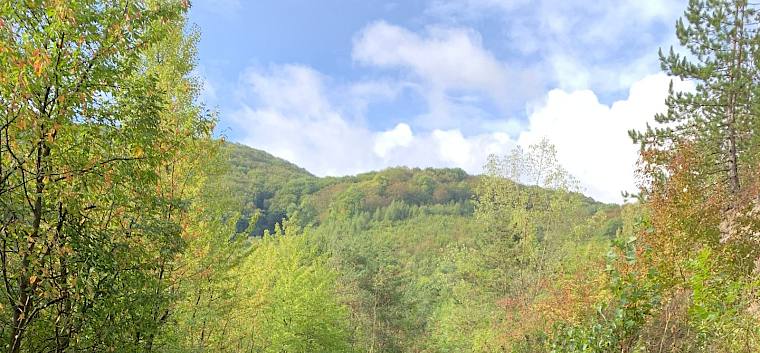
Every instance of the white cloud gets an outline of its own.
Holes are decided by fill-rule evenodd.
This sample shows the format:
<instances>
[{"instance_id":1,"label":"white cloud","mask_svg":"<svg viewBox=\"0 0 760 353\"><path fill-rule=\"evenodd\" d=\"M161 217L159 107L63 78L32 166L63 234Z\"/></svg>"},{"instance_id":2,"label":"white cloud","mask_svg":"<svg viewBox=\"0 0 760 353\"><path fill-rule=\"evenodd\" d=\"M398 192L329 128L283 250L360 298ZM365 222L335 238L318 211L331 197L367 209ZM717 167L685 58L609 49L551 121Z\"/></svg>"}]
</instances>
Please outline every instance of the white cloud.
<instances>
[{"instance_id":1,"label":"white cloud","mask_svg":"<svg viewBox=\"0 0 760 353\"><path fill-rule=\"evenodd\" d=\"M249 97L273 109L286 113L311 118L321 117L329 113L330 108L326 100L323 84L324 77L319 73L308 67L300 65L282 65L272 67L269 72L249 68L243 76L243 82L249 90Z\"/></svg>"},{"instance_id":2,"label":"white cloud","mask_svg":"<svg viewBox=\"0 0 760 353\"><path fill-rule=\"evenodd\" d=\"M393 101L410 85L410 83L388 80L369 80L365 81L353 82L336 88L338 92L334 96L340 98L341 111L346 115L351 116L357 119L363 119L366 115L371 104Z\"/></svg>"},{"instance_id":3,"label":"white cloud","mask_svg":"<svg viewBox=\"0 0 760 353\"><path fill-rule=\"evenodd\" d=\"M563 1L549 0L431 0L426 11L436 17L448 19L478 20L490 16L496 16L511 24L508 30L521 29L523 33L529 32L532 36L573 38L575 42L606 44L618 42L626 32L645 37L646 34L631 30L631 25L646 25L659 22L674 26L674 20L686 9L687 0L616 0L599 2L592 4L585 0L567 0ZM524 25L533 22L532 28Z\"/></svg>"},{"instance_id":4,"label":"white cloud","mask_svg":"<svg viewBox=\"0 0 760 353\"><path fill-rule=\"evenodd\" d=\"M378 133L375 137L374 150L375 154L381 157L386 157L389 151L397 147L406 147L412 142L414 137L411 129L408 124L403 123L399 123L394 129Z\"/></svg>"},{"instance_id":5,"label":"white cloud","mask_svg":"<svg viewBox=\"0 0 760 353\"><path fill-rule=\"evenodd\" d=\"M500 97L509 85L510 75L506 67L489 52L482 47L481 39L478 33L469 29L430 27L425 37L403 28L380 21L369 25L361 32L354 42L353 55L354 59L362 63L387 68L407 68L424 80L439 89L459 88L478 90Z\"/></svg>"},{"instance_id":6,"label":"white cloud","mask_svg":"<svg viewBox=\"0 0 760 353\"><path fill-rule=\"evenodd\" d=\"M664 100L667 95L670 78L663 74L656 74L644 78L631 85L627 99L618 101L609 106L599 102L595 93L589 90L567 91L556 89L549 92L544 102L536 107L530 115L527 130L522 133L517 141L524 146L546 137L557 146L560 161L568 170L582 181L588 193L597 199L609 202L622 202L620 191L637 191L633 181L638 148L628 138L627 131L633 129L643 130L648 122L652 122L655 114L665 110ZM682 83L677 83L676 90L685 90L689 87Z\"/></svg>"},{"instance_id":7,"label":"white cloud","mask_svg":"<svg viewBox=\"0 0 760 353\"><path fill-rule=\"evenodd\" d=\"M589 194L603 201L621 202L620 191L636 191L633 179L638 150L627 137L629 129L642 129L655 113L663 110L669 79L663 74L647 75L656 71L656 57L650 53L610 65L591 65L583 60L585 54L595 59L600 45L610 45L622 36L617 29L644 23L671 21L676 15L672 3L642 4L638 1L621 1L615 5L603 4L587 15L596 15L595 20L590 22L583 16L570 16L578 10L590 8L576 1L561 3L542 1L538 6L538 29L527 29L531 23L518 21L508 28L517 29L524 42L541 43L535 47L544 51L542 57L559 87L549 92L543 102L529 110L527 124L517 124L514 120L502 119L502 123L484 122L480 98L477 94L453 97L446 92L464 88L488 93L494 99L504 93L511 84L529 81L519 78L483 47L480 36L472 29L435 27L420 34L383 22L374 23L366 27L354 41L354 59L364 64L387 68L406 69L420 79L428 102L429 111L415 118L416 123L432 130L430 136L414 136L408 147L423 144L434 149L445 164L459 166L472 173L481 172L483 158L490 153L505 153L515 144L507 136L518 136L518 143L525 146L545 136L557 145L562 163L581 180ZM467 10L497 9L506 12L523 10L535 5L527 1L471 0L462 2ZM610 105L602 104L590 87L597 87L603 91L628 89L628 97ZM459 126L473 123L482 125L493 133L465 135ZM393 151L406 154L405 163L419 166L427 160L410 152L408 148ZM578 53L572 40L578 40L592 52ZM456 3L447 2L448 9L456 9ZM380 154L387 157L385 147Z\"/></svg>"},{"instance_id":8,"label":"white cloud","mask_svg":"<svg viewBox=\"0 0 760 353\"><path fill-rule=\"evenodd\" d=\"M471 143L462 134L460 130L448 130L450 131L435 130L433 133L433 137L436 141L438 145L439 153L448 160L458 165L463 165L471 158L472 152Z\"/></svg>"},{"instance_id":9,"label":"white cloud","mask_svg":"<svg viewBox=\"0 0 760 353\"><path fill-rule=\"evenodd\" d=\"M359 172L377 166L365 157L373 153L364 141L372 141L372 131L350 124L328 101L324 87L324 76L308 67L296 65L283 65L264 70L249 69L242 79L241 97L256 104L254 109L246 102L232 117L245 136L242 141L251 146L263 149L275 155L292 161L318 174L331 175Z\"/></svg>"},{"instance_id":10,"label":"white cloud","mask_svg":"<svg viewBox=\"0 0 760 353\"><path fill-rule=\"evenodd\" d=\"M428 112L415 118L415 124L430 129L463 128L461 116L467 116L470 120L467 127L483 125L495 115L513 108L515 103L534 97L540 92L541 82L534 69L516 66L510 67L498 59L488 50L484 48L480 34L472 29L463 27L429 26L422 34L382 21L369 24L354 39L352 55L355 61L364 65L399 71L407 75L406 79L413 81L408 85L424 98L428 106ZM491 104L496 109L484 110L481 106Z\"/></svg>"},{"instance_id":11,"label":"white cloud","mask_svg":"<svg viewBox=\"0 0 760 353\"><path fill-rule=\"evenodd\" d=\"M429 144L436 146L439 156L445 160L447 164L459 167L473 174L477 174L481 173L486 160L487 156L491 154L504 154L513 149L516 145L514 141L504 132L497 132L468 136L463 135L460 130L455 129L453 130L433 130L432 135L433 143Z\"/></svg>"},{"instance_id":12,"label":"white cloud","mask_svg":"<svg viewBox=\"0 0 760 353\"><path fill-rule=\"evenodd\" d=\"M241 81L240 97L246 101L231 117L243 137L240 141L253 147L262 149L295 163L318 175L348 175L398 165L426 167L461 167L472 173L479 172L488 153L503 153L515 146L506 133L491 133L466 137L458 130L437 130L415 134L407 123L400 123L390 130L374 132L362 124L363 118L350 116L353 104L333 104L327 91L350 92L356 90L366 93L367 87L375 87L368 91L375 92L376 85L325 88L326 77L310 68L298 65L282 65L263 70L249 69ZM341 100L360 99L364 94L341 96Z\"/></svg>"}]
</instances>

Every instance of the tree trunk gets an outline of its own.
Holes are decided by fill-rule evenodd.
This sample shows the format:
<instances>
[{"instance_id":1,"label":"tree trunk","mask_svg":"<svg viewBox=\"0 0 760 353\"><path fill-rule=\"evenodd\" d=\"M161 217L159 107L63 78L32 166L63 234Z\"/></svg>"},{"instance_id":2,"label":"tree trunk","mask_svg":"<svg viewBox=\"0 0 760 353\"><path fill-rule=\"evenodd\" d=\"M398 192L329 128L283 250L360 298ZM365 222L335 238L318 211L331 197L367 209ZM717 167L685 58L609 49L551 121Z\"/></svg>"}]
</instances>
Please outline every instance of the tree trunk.
<instances>
[{"instance_id":1,"label":"tree trunk","mask_svg":"<svg viewBox=\"0 0 760 353\"><path fill-rule=\"evenodd\" d=\"M740 93L737 86L741 79L744 46L743 41L745 9L743 4L736 2L735 9L733 41L734 62L732 64L730 79L729 105L727 108L726 121L728 169L729 188L732 194L738 193L740 189L740 182L738 168L738 157L736 132L737 110L737 97Z\"/></svg>"}]
</instances>

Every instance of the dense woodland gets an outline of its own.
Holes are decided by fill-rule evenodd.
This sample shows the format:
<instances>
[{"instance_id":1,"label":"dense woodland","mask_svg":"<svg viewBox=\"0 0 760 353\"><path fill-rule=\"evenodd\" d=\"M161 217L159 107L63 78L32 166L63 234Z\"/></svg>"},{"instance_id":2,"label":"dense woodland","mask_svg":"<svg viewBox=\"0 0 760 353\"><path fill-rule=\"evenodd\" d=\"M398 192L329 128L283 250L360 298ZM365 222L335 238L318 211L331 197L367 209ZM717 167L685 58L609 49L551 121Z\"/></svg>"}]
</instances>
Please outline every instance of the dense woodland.
<instances>
[{"instance_id":1,"label":"dense woodland","mask_svg":"<svg viewBox=\"0 0 760 353\"><path fill-rule=\"evenodd\" d=\"M200 83L193 73L199 31L186 22L189 1L182 0L0 0L0 219L1 255L0 344L6 352L618 352L759 352L760 340L760 6L743 0L691 0L675 30L682 48L660 51L661 68L672 77L693 83L692 91L671 91L666 109L646 131L630 131L630 138L642 147L637 175L641 189L624 205L601 204L583 195L579 182L558 163L556 150L549 140L490 158L481 175L472 176L459 169L393 168L354 176L321 178L267 153L224 141L214 134L215 112L199 102Z\"/></svg>"}]
</instances>

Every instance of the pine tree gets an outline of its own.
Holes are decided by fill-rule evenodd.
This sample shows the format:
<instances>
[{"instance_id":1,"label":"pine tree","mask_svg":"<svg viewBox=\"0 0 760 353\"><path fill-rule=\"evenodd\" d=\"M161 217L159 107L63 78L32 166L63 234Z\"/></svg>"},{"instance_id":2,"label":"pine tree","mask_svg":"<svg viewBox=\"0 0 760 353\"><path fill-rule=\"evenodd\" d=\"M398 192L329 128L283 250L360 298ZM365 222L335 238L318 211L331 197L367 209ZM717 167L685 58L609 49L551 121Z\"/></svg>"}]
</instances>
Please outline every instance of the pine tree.
<instances>
[{"instance_id":1,"label":"pine tree","mask_svg":"<svg viewBox=\"0 0 760 353\"><path fill-rule=\"evenodd\" d=\"M672 84L667 102L667 113L656 115L657 127L649 127L643 132L629 131L632 138L641 144L642 150L655 155L649 162L662 165L671 157L667 152L685 144L690 144L703 154L702 171L712 182L722 185L733 195L741 190L743 176L756 158L758 150L756 134L758 121L756 104L760 74L758 67L760 38L760 14L756 5L750 4L745 0L690 0L684 17L677 22L676 29L677 38L688 54L677 53L672 47L667 55L660 52L661 68L670 75L696 84L696 90L688 92L675 92Z\"/></svg>"}]
</instances>

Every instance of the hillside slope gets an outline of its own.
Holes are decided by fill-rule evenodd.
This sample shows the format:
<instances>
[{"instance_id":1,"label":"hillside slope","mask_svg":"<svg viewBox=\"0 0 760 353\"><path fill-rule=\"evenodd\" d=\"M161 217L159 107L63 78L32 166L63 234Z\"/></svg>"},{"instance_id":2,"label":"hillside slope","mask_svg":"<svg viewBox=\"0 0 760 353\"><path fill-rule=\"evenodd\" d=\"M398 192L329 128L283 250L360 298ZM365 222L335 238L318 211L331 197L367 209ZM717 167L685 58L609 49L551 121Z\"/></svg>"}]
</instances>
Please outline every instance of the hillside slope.
<instances>
[{"instance_id":1,"label":"hillside slope","mask_svg":"<svg viewBox=\"0 0 760 353\"><path fill-rule=\"evenodd\" d=\"M474 210L473 200L479 177L470 175L458 168L419 168L397 167L350 176L338 177L317 177L301 167L265 152L239 144L229 143L224 146L229 157L229 170L224 177L240 200L245 218L238 224L238 232L248 228L248 218L258 213L255 225L249 229L250 235L261 236L265 230L274 231L276 226L290 216L295 216L301 225L319 225L330 217L350 218L358 216L380 219L405 219L418 212L433 214L451 214L470 216ZM614 214L616 207L597 202L587 197L581 198L589 216L600 210L606 210Z\"/></svg>"}]
</instances>

